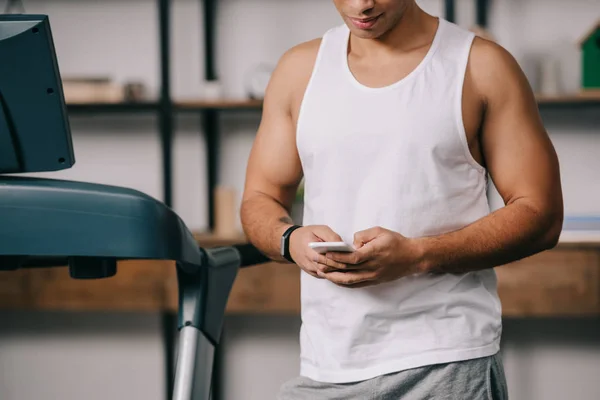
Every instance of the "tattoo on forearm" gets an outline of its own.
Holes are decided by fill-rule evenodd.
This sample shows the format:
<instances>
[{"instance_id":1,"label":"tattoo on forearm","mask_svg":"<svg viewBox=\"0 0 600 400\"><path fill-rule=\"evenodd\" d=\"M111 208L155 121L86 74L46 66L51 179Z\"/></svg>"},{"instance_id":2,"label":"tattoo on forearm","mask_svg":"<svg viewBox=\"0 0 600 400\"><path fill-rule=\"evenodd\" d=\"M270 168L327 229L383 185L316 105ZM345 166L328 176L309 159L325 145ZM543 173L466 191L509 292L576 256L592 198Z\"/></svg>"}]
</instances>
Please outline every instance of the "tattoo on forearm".
<instances>
[{"instance_id":1,"label":"tattoo on forearm","mask_svg":"<svg viewBox=\"0 0 600 400\"><path fill-rule=\"evenodd\" d=\"M279 220L280 222L288 224L293 224L293 220L288 216L284 216L286 217L281 217Z\"/></svg>"}]
</instances>

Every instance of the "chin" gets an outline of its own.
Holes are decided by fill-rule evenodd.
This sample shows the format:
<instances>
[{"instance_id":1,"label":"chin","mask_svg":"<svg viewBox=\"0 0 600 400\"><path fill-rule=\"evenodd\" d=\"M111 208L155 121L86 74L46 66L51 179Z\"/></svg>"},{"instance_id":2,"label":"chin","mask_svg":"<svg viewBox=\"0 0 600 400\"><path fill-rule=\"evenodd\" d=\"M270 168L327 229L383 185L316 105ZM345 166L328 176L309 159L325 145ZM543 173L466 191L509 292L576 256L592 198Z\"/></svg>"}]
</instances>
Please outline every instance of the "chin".
<instances>
[{"instance_id":1,"label":"chin","mask_svg":"<svg viewBox=\"0 0 600 400\"><path fill-rule=\"evenodd\" d=\"M351 29L351 31L354 35L354 36L358 37L362 39L376 39L379 35L372 31L367 31L354 28L355 29Z\"/></svg>"},{"instance_id":2,"label":"chin","mask_svg":"<svg viewBox=\"0 0 600 400\"><path fill-rule=\"evenodd\" d=\"M383 33L381 29L373 30L365 30L356 28L351 22L347 24L349 28L353 35L362 39L376 39L383 35Z\"/></svg>"}]
</instances>

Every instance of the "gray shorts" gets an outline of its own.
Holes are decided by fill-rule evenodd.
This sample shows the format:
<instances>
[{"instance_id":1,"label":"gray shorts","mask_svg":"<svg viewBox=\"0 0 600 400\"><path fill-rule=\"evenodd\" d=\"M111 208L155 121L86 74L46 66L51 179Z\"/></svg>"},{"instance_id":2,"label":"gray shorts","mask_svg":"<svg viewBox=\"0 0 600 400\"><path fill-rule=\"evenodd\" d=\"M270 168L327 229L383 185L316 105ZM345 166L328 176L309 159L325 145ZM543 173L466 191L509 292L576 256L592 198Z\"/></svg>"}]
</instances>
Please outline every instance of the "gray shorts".
<instances>
[{"instance_id":1,"label":"gray shorts","mask_svg":"<svg viewBox=\"0 0 600 400\"><path fill-rule=\"evenodd\" d=\"M507 386L501 356L498 354L494 356L453 363L434 365L407 370L378 377L365 381L343 384L334 384L317 382L305 377L299 377L287 382L282 386L277 398L279 400L347 400L351 399L372 400L508 400Z\"/></svg>"}]
</instances>

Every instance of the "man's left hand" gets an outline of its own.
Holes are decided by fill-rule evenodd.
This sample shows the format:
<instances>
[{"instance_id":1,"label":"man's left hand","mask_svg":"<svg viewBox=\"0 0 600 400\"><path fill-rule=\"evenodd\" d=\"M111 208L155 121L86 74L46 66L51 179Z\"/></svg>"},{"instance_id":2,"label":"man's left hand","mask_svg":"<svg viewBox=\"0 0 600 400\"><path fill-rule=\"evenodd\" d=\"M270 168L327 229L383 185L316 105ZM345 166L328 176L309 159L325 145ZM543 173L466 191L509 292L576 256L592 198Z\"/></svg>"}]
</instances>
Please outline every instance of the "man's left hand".
<instances>
[{"instance_id":1,"label":"man's left hand","mask_svg":"<svg viewBox=\"0 0 600 400\"><path fill-rule=\"evenodd\" d=\"M362 287L375 285L395 280L407 276L421 272L422 252L417 240L407 238L398 233L379 227L355 233L353 244L356 250L351 253L331 252L319 257L318 261L321 265L318 275L340 286L355 287ZM330 267L326 264L333 265L332 261L338 263L336 267ZM339 264L346 265L345 269L340 269Z\"/></svg>"}]
</instances>

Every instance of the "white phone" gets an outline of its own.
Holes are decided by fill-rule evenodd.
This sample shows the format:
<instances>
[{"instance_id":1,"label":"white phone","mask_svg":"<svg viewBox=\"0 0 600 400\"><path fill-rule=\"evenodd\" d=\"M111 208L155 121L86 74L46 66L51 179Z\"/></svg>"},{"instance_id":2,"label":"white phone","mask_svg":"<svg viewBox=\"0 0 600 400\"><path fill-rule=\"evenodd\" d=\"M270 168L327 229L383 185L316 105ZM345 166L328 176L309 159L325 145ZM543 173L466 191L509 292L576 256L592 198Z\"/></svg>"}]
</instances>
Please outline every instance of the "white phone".
<instances>
[{"instance_id":1,"label":"white phone","mask_svg":"<svg viewBox=\"0 0 600 400\"><path fill-rule=\"evenodd\" d=\"M316 251L316 252L320 254L324 254L328 252L352 252L356 250L352 246L347 244L344 242L310 242L309 247Z\"/></svg>"}]
</instances>

